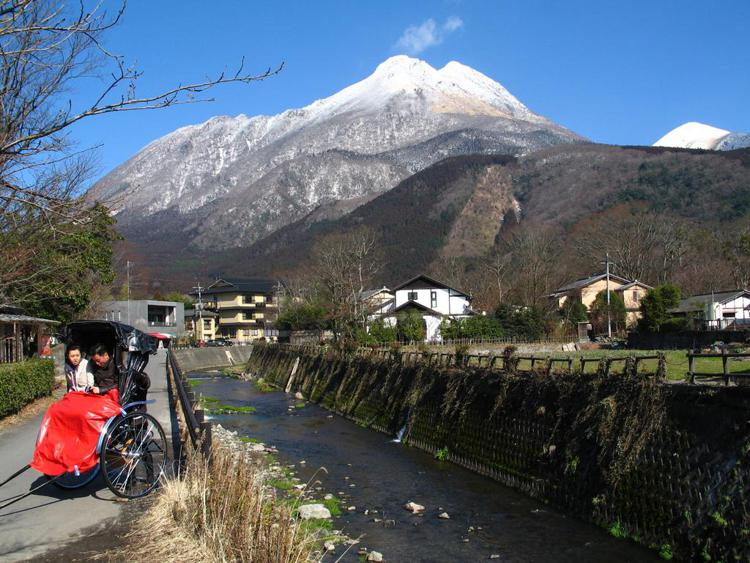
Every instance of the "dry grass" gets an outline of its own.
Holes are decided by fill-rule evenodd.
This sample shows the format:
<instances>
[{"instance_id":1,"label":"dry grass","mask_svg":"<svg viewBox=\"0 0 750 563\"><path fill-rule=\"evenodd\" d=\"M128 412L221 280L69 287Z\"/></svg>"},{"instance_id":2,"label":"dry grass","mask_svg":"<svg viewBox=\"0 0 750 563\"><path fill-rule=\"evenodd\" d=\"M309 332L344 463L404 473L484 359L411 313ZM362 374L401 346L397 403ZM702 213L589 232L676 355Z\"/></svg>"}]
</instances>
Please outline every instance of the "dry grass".
<instances>
[{"instance_id":1,"label":"dry grass","mask_svg":"<svg viewBox=\"0 0 750 563\"><path fill-rule=\"evenodd\" d=\"M210 466L200 455L191 455L180 478L167 479L143 517L134 526L129 534L134 552L128 554L132 560L221 562L226 561L251 561L255 563L278 563L318 560L319 532L294 520L293 505L277 496L275 490L268 484L270 477L266 464L238 462L236 456L219 444L214 444L212 462Z\"/></svg>"}]
</instances>

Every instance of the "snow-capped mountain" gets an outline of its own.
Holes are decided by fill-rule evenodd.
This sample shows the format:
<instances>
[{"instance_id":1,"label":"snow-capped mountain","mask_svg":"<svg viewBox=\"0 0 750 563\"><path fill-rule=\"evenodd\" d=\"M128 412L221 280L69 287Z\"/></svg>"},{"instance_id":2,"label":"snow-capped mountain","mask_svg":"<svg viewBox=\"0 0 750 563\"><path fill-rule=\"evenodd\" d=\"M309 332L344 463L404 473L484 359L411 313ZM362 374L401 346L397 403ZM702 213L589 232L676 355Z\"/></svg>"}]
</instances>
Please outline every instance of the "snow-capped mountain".
<instances>
[{"instance_id":1,"label":"snow-capped mountain","mask_svg":"<svg viewBox=\"0 0 750 563\"><path fill-rule=\"evenodd\" d=\"M731 150L750 146L750 134L736 133L697 122L688 122L674 129L655 142L653 146L715 150Z\"/></svg>"},{"instance_id":2,"label":"snow-capped mountain","mask_svg":"<svg viewBox=\"0 0 750 563\"><path fill-rule=\"evenodd\" d=\"M216 117L198 125L181 128L153 142L98 182L89 193L90 198L107 202L117 216L119 227L130 240L138 239L138 230L157 223L162 234L175 236L203 248L243 247L329 202L357 199L363 202L393 187L406 177L443 158L460 154L500 152L522 154L559 143L584 142L583 138L528 109L497 82L461 63L451 62L439 70L418 59L397 55L380 64L372 75L327 98L272 116Z\"/></svg>"}]
</instances>

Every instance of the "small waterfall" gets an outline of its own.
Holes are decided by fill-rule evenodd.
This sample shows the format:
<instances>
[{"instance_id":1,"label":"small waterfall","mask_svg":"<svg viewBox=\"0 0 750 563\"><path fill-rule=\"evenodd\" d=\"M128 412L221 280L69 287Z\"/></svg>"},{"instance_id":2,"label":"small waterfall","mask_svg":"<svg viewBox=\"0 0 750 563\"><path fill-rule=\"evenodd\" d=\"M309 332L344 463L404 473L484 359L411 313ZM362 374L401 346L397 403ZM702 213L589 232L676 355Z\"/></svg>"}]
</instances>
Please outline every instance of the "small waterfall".
<instances>
[{"instance_id":1,"label":"small waterfall","mask_svg":"<svg viewBox=\"0 0 750 563\"><path fill-rule=\"evenodd\" d=\"M403 421L404 419L404 424L397 433L396 438L391 442L397 443L401 443L404 436L407 430L408 425L409 421L409 410L407 407Z\"/></svg>"},{"instance_id":2,"label":"small waterfall","mask_svg":"<svg viewBox=\"0 0 750 563\"><path fill-rule=\"evenodd\" d=\"M401 443L403 437L405 433L407 428L407 424L404 424L404 425L398 432L395 439L392 440L392 442L397 443Z\"/></svg>"}]
</instances>

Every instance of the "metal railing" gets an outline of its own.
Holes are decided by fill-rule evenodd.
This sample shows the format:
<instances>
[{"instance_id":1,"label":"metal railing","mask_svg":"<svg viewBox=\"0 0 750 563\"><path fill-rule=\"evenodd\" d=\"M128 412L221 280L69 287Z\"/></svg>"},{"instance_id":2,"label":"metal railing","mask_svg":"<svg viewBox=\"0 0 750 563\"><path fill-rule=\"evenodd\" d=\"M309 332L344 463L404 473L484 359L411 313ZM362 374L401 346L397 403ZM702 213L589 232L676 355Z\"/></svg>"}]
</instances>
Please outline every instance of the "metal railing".
<instances>
[{"instance_id":1,"label":"metal railing","mask_svg":"<svg viewBox=\"0 0 750 563\"><path fill-rule=\"evenodd\" d=\"M206 455L210 452L212 440L211 424L205 420L204 410L200 409L194 393L189 387L185 378L174 355L170 350L168 354L167 364L170 375L175 387L191 442L194 448L199 449Z\"/></svg>"}]
</instances>

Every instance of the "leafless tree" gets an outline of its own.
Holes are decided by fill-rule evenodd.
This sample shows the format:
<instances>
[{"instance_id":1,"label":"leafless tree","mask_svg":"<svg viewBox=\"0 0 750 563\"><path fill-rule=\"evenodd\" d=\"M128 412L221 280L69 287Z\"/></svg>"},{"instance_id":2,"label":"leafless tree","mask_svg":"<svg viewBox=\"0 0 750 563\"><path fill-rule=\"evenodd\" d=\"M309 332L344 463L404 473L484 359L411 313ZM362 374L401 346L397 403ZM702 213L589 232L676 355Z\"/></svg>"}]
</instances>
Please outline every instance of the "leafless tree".
<instances>
[{"instance_id":1,"label":"leafless tree","mask_svg":"<svg viewBox=\"0 0 750 563\"><path fill-rule=\"evenodd\" d=\"M341 335L352 336L356 328L363 325L367 315L367 308L362 299L362 294L382 266L377 251L377 240L372 231L366 228L361 228L350 233L331 235L321 240L315 247L313 253L313 274L328 308L335 337Z\"/></svg>"},{"instance_id":2,"label":"leafless tree","mask_svg":"<svg viewBox=\"0 0 750 563\"><path fill-rule=\"evenodd\" d=\"M229 83L249 83L265 79L279 72L282 66L253 74L245 70L243 61L239 62L237 69L190 83L178 84L156 93L141 94L137 87L140 71L128 63L124 57L107 50L104 39L108 31L119 22L125 9L124 1L108 12L104 1L72 3L47 0L0 0L0 298L20 284L29 284L49 266L39 262L39 247L50 244L59 233L65 234L92 220L81 198L82 188L90 178L92 167L90 151L77 150L69 135L71 126L80 121L111 113L156 109L211 100L206 94L212 87ZM102 79L102 88L88 99L70 94L78 84L93 78Z\"/></svg>"},{"instance_id":3,"label":"leafless tree","mask_svg":"<svg viewBox=\"0 0 750 563\"><path fill-rule=\"evenodd\" d=\"M496 301L495 306L503 302L507 291L506 282L510 276L511 268L511 254L496 248L490 254L482 264L483 268L489 275L493 283L496 293L495 297Z\"/></svg>"},{"instance_id":4,"label":"leafless tree","mask_svg":"<svg viewBox=\"0 0 750 563\"><path fill-rule=\"evenodd\" d=\"M504 250L511 257L512 279L512 290L517 301L523 305L541 305L546 303L546 296L551 289L552 283L559 277L556 271L557 259L559 252L559 239L550 231L531 226L518 228L509 239L503 243Z\"/></svg>"},{"instance_id":5,"label":"leafless tree","mask_svg":"<svg viewBox=\"0 0 750 563\"><path fill-rule=\"evenodd\" d=\"M645 281L649 283L665 283L671 279L676 268L680 266L689 249L687 228L683 221L675 218L656 215L652 213L634 213L623 218L604 217L580 231L575 239L574 244L579 253L592 265L597 264L607 253L616 265L615 272L628 279Z\"/></svg>"},{"instance_id":6,"label":"leafless tree","mask_svg":"<svg viewBox=\"0 0 750 563\"><path fill-rule=\"evenodd\" d=\"M740 233L732 233L725 236L723 243L723 254L729 265L732 279L735 288L744 289L750 287L750 226Z\"/></svg>"}]
</instances>

